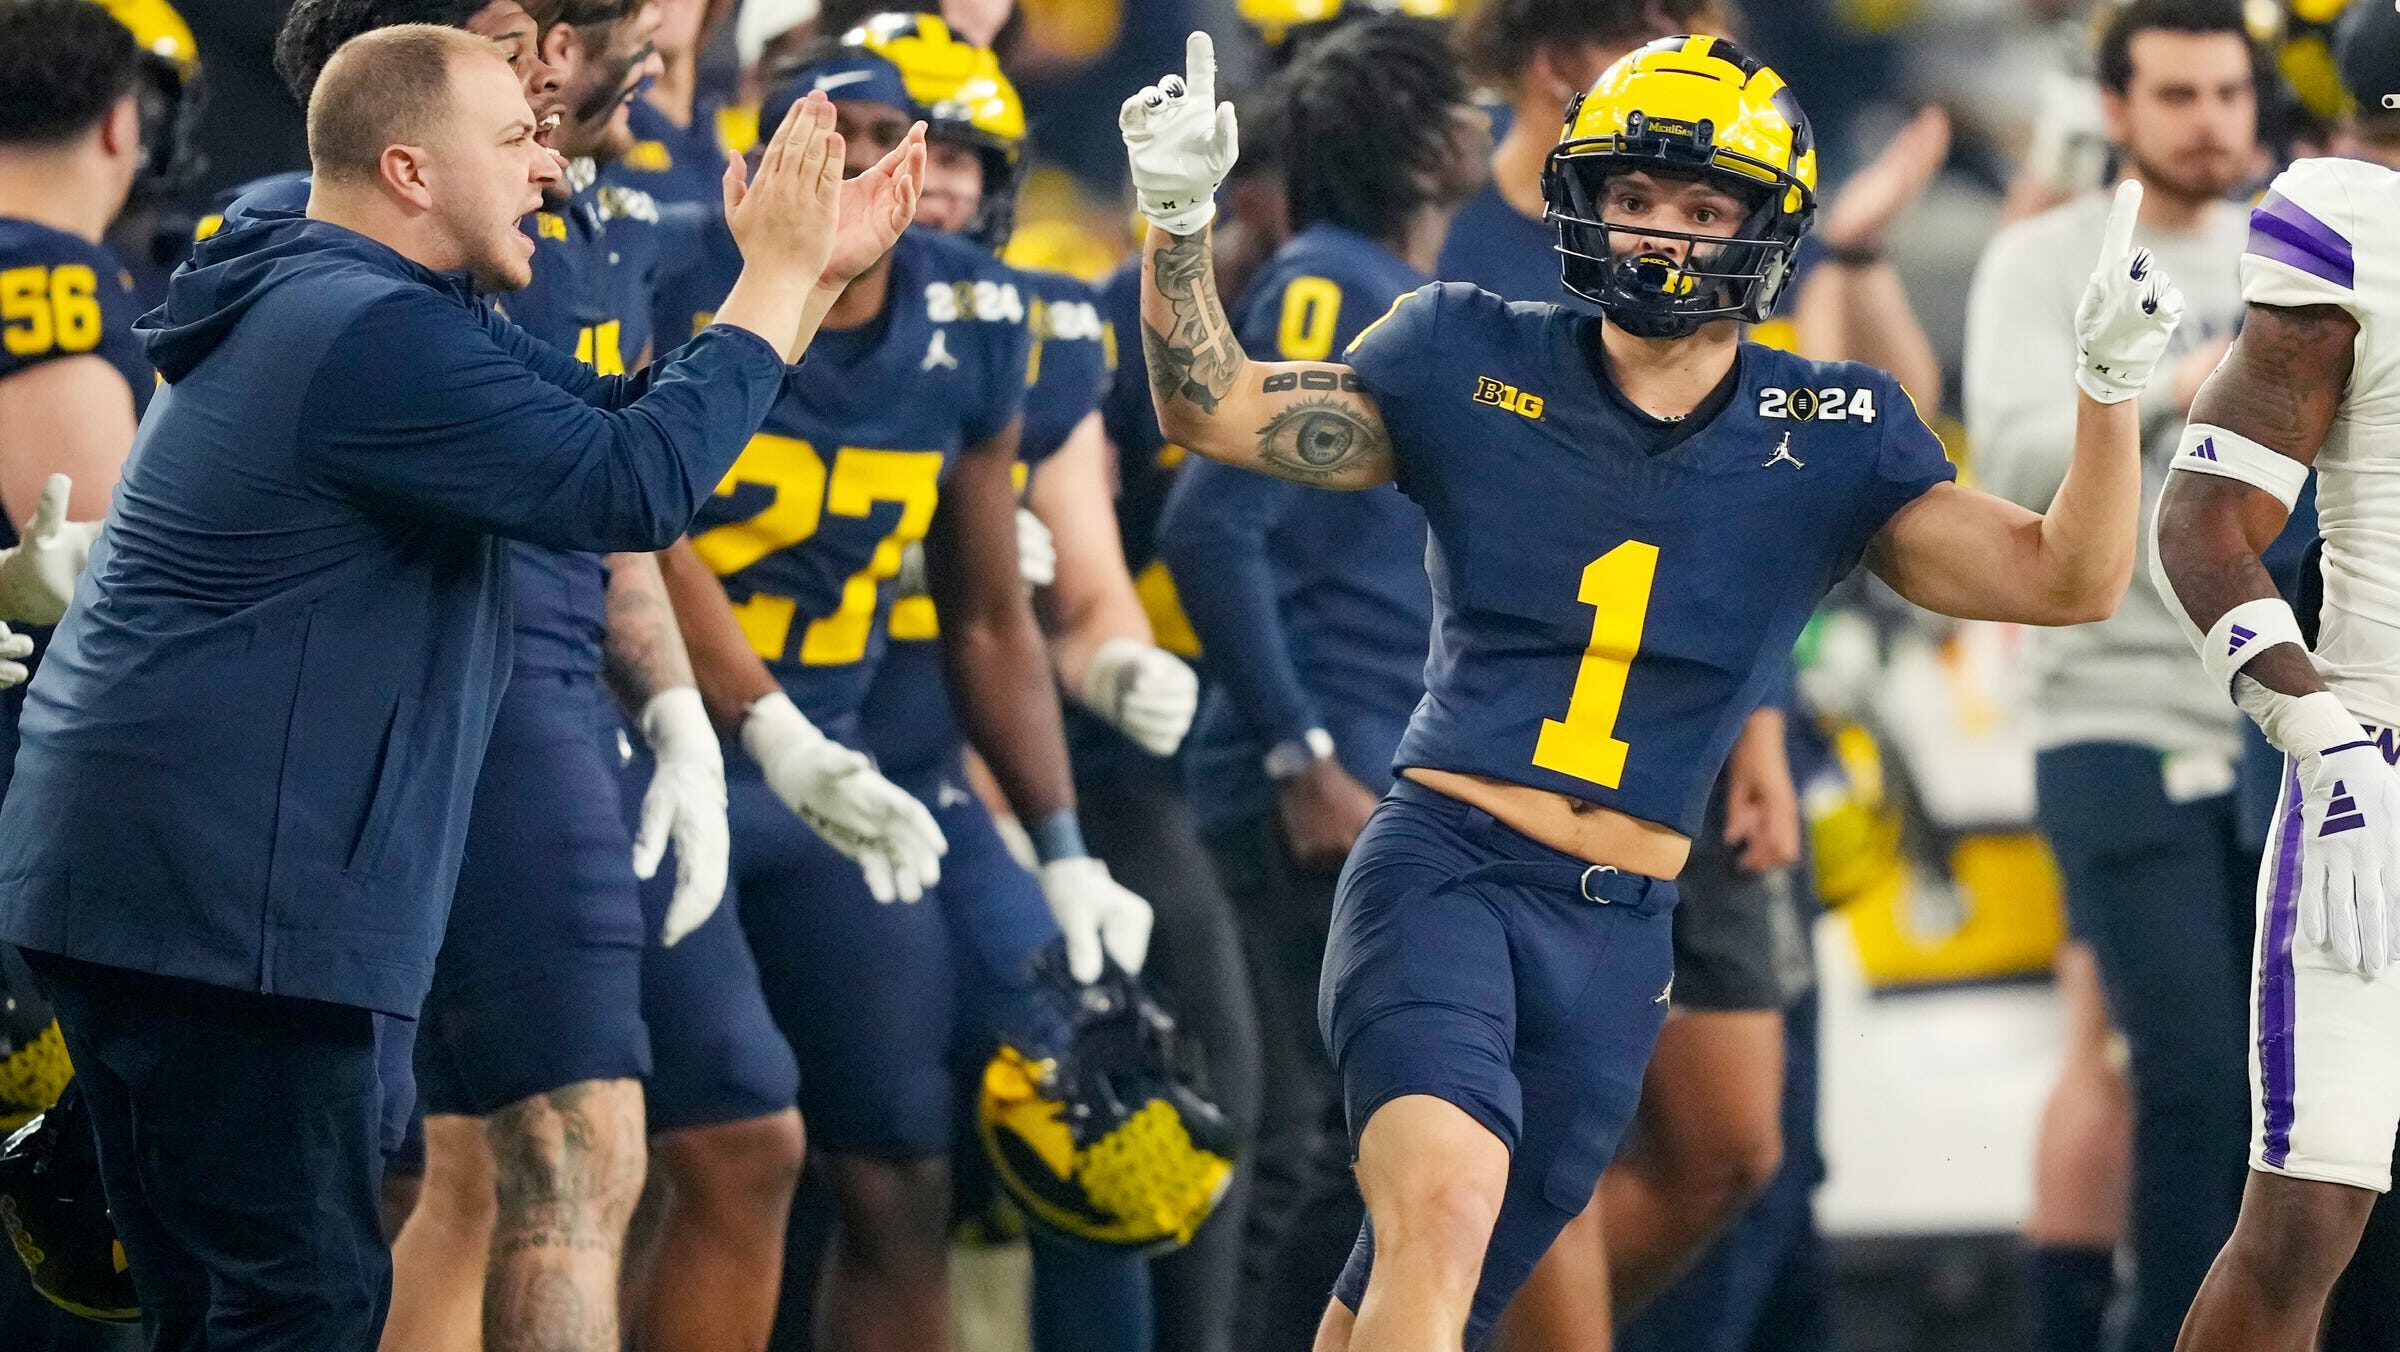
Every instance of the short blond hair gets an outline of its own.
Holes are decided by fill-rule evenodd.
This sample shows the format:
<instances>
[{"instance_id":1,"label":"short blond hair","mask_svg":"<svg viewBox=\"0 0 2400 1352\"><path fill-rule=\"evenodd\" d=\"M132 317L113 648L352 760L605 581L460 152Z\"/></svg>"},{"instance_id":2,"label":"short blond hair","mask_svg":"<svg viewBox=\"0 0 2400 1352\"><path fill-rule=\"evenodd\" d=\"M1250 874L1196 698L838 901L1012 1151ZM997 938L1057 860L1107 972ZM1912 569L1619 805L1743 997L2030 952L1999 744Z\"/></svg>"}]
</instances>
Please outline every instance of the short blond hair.
<instances>
[{"instance_id":1,"label":"short blond hair","mask_svg":"<svg viewBox=\"0 0 2400 1352\"><path fill-rule=\"evenodd\" d=\"M307 112L307 139L313 175L318 182L365 182L377 176L383 151L395 144L426 144L442 126L452 104L450 69L453 58L484 57L506 61L499 45L465 30L430 24L400 24L360 34L337 49L318 78Z\"/></svg>"}]
</instances>

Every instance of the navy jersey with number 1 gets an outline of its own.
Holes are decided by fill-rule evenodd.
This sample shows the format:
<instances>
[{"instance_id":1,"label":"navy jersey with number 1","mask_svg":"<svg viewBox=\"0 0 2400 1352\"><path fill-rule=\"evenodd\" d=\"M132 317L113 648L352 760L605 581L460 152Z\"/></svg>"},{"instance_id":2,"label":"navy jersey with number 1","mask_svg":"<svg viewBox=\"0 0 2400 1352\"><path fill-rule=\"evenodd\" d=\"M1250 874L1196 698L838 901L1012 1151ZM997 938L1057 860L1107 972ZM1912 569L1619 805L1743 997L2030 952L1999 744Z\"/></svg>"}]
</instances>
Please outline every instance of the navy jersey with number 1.
<instances>
[{"instance_id":1,"label":"navy jersey with number 1","mask_svg":"<svg viewBox=\"0 0 2400 1352\"><path fill-rule=\"evenodd\" d=\"M1941 446L1888 374L1854 363L1818 363L1747 342L1740 347L1725 407L1687 427L1654 419L1629 404L1598 365L1600 319L1560 307L1509 302L1465 284L1440 283L1410 294L1354 342L1346 357L1390 429L1398 486L1427 512L1436 618L1425 695L1396 756L1396 766L1452 770L1547 789L1694 834L1709 790L1746 715L1761 701L1815 606L1899 509L1954 474Z\"/></svg>"}]
</instances>

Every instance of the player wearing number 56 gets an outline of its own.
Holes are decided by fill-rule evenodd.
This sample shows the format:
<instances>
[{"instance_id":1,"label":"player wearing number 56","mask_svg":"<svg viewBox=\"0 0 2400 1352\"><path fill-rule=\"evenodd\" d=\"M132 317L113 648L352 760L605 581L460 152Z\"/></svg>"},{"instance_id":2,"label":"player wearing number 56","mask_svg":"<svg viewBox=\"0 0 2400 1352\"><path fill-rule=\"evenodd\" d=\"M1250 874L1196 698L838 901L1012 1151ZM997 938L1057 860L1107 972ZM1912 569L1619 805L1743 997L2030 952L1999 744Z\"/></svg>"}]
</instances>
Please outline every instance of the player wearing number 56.
<instances>
[{"instance_id":1,"label":"player wearing number 56","mask_svg":"<svg viewBox=\"0 0 2400 1352\"><path fill-rule=\"evenodd\" d=\"M1704 798L1737 732L1825 591L1862 561L1913 602L1954 616L2059 625L2107 616L2131 579L2139 487L2137 395L2180 313L2180 297L2129 239L2139 189L2122 188L2080 318L2074 464L2045 515L1966 489L1892 377L1856 364L1817 363L1742 342L1741 325L1769 315L1815 209L1815 149L1797 99L1776 74L1720 38L1666 38L1628 54L1571 104L1543 180L1568 288L1599 306L1600 318L1441 283L1407 294L1336 361L1271 363L1247 359L1215 297L1208 226L1238 139L1231 108L1216 105L1210 43L1193 35L1186 70L1128 99L1120 117L1138 197L1154 227L1144 244L1143 348L1164 434L1206 458L1332 489L1394 483L1426 511L1435 626L1424 699L1395 758L1401 775L1350 856L1326 953L1319 1021L1342 1081L1370 1224L1337 1288L1318 1347L1480 1344L1511 1293L1590 1193L1632 1113L1671 973L1668 912Z\"/></svg>"},{"instance_id":2,"label":"player wearing number 56","mask_svg":"<svg viewBox=\"0 0 2400 1352\"><path fill-rule=\"evenodd\" d=\"M461 30L404 24L351 40L327 64L308 110L313 189L305 215L270 216L202 243L141 332L165 383L143 421L90 566L29 690L13 786L0 813L0 931L48 983L94 1122L110 1206L157 1345L374 1347L390 1276L377 1216L377 1016L414 1017L426 994L497 697L508 677L508 539L588 551L656 551L679 536L756 428L846 275L828 275L829 258L871 264L913 215L919 156L846 189L830 107L817 99L786 123L750 180L728 173L727 214L748 266L710 328L636 378L603 377L512 327L477 295L526 285L533 243L518 226L559 172L500 49Z\"/></svg>"}]
</instances>

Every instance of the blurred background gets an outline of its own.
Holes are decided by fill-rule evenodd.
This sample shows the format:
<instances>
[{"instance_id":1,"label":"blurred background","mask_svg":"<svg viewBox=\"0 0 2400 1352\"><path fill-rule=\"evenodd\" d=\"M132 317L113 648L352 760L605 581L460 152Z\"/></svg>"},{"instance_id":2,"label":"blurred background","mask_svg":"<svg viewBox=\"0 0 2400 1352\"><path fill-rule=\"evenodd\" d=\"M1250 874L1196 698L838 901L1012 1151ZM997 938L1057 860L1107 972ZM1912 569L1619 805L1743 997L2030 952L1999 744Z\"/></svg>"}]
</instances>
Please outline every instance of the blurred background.
<instances>
[{"instance_id":1,"label":"blurred background","mask_svg":"<svg viewBox=\"0 0 2400 1352\"><path fill-rule=\"evenodd\" d=\"M1780 1317L1829 1319L1837 1346L1931 1352L2028 1346L2021 1237L2035 1191L2037 1130L2073 1031L2052 973L2066 929L2058 871L2036 825L2034 756L2024 635L2008 627L1935 621L1863 582L1822 615L1801 646L1802 686L1817 711L1804 784L1817 912L1820 1191L1815 1196L1828 1276ZM1968 288L1979 258L1998 227L2108 181L2112 156L2091 71L2093 36L2107 8L2078 0L1730 0L1729 18L1739 41L1786 76L1814 121L1829 202L1929 107L1946 113L1948 136L1917 134L1902 154L1884 245L1943 371L1939 399L1917 394L1970 481L1978 474L1961 407ZM1269 68L1266 32L1233 0L1019 0L997 42L1029 111L1031 163L1010 262L1103 278L1134 243L1115 112L1123 97L1181 64L1185 33L1212 31L1234 91ZM163 276L196 220L230 186L305 163L299 116L267 65L282 6L272 0L176 0L198 41L208 92L197 135L208 168L184 195L127 224L123 250ZM2334 50L2346 0L2249 0L2243 14L2270 67L2260 97L2260 139L2240 193L2255 195L2291 157L2334 149L2352 110ZM848 0L715 0L701 85L728 103L727 141L739 144L741 107L759 94L758 66L869 11ZM1403 5L1445 17L1475 0Z\"/></svg>"}]
</instances>

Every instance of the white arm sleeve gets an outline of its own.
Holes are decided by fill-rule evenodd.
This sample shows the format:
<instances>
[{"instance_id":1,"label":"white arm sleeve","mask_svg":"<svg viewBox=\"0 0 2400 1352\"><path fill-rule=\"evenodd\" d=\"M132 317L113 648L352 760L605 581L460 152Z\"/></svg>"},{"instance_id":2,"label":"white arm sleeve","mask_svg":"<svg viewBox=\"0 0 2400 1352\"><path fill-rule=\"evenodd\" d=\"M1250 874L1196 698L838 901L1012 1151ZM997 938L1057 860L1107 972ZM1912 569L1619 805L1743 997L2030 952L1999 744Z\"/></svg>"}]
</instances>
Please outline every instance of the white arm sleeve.
<instances>
[{"instance_id":1,"label":"white arm sleeve","mask_svg":"<svg viewBox=\"0 0 2400 1352\"><path fill-rule=\"evenodd\" d=\"M2337 159L2299 160L2277 177L2252 212L2249 239L2239 266L2245 303L2287 307L2334 304L2362 317L2363 304L2356 290L2356 241L2361 237L2351 186L2366 176L2390 173L2378 166Z\"/></svg>"}]
</instances>

